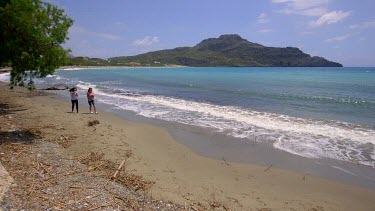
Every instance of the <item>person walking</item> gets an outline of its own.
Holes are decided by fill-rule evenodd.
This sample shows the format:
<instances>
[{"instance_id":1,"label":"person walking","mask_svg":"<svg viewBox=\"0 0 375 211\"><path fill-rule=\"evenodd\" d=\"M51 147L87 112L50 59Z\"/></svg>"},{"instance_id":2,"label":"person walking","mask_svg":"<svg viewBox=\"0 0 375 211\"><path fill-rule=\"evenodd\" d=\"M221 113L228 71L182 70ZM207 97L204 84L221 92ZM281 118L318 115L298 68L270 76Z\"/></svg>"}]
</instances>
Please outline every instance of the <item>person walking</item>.
<instances>
[{"instance_id":1,"label":"person walking","mask_svg":"<svg viewBox=\"0 0 375 211\"><path fill-rule=\"evenodd\" d=\"M70 94L72 106L72 114L74 111L74 107L76 107L77 114L78 112L78 97L77 88L74 87L70 89Z\"/></svg>"},{"instance_id":2,"label":"person walking","mask_svg":"<svg viewBox=\"0 0 375 211\"><path fill-rule=\"evenodd\" d=\"M87 93L87 97L89 105L90 113L94 113L92 111L92 106L94 109L95 114L98 114L96 110L94 98L95 98L94 93L92 89L93 88L89 88Z\"/></svg>"}]
</instances>

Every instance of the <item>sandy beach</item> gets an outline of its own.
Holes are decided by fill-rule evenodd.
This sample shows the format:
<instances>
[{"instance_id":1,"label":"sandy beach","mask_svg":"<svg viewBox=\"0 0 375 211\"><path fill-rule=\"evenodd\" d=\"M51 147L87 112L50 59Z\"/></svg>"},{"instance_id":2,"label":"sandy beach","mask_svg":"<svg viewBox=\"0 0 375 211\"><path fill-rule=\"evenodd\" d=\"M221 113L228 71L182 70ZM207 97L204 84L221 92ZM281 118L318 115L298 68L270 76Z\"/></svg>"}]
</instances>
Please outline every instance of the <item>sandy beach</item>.
<instances>
[{"instance_id":1,"label":"sandy beach","mask_svg":"<svg viewBox=\"0 0 375 211\"><path fill-rule=\"evenodd\" d=\"M116 163L121 162L127 155L129 148L133 154L125 163L125 171L141 175L148 180L156 182L151 189L150 194L156 199L168 200L181 205L195 203L199 203L208 209L253 210L375 210L375 204L374 200L375 191L335 181L276 168L277 167L235 163L224 160L216 160L198 155L184 145L180 144L164 129L150 125L131 122L112 114L100 110L98 115L88 114L88 106L85 99L80 99L80 110L79 114L70 112L70 102L60 99L52 94L46 95L37 95L21 88L11 89L4 83L0 83L0 103L6 103L10 106L17 106L14 121L24 128L34 129L38 127L45 140L54 140L62 135L70 138L71 141L64 152L67 156L78 157L91 152L97 152L104 153L105 158ZM88 122L96 120L100 123L92 127L88 126Z\"/></svg>"}]
</instances>

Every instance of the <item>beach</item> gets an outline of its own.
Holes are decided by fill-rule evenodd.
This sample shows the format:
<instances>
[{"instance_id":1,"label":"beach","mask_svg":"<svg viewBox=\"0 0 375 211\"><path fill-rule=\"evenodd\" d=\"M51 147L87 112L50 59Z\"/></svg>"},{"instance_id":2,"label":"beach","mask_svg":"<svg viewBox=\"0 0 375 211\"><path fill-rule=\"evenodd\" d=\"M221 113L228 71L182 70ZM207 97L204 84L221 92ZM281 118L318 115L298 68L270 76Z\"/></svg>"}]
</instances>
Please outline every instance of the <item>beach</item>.
<instances>
[{"instance_id":1,"label":"beach","mask_svg":"<svg viewBox=\"0 0 375 211\"><path fill-rule=\"evenodd\" d=\"M62 135L68 137L70 141L64 152L67 156L78 157L91 152L97 152L104 153L104 158L118 163L126 157L127 150L131 150L132 155L128 160L125 167L126 171L141 175L148 180L156 182L151 189L150 194L157 199L168 200L181 205L195 203L200 203L205 207L209 208L216 203L220 209L226 208L233 210L257 210L261 209L278 210L375 210L375 204L373 198L375 191L357 186L301 173L280 169L278 167L236 163L221 159L213 159L199 155L175 140L165 129L146 124L135 123L99 109L99 115L89 114L85 100L80 100L80 113L70 113L70 103L53 94L45 95L35 95L24 89L18 88L11 91L5 83L1 83L1 103L6 103L12 106L17 106L16 116L14 120L24 128L38 128L45 140L53 140ZM87 126L88 122L98 120L99 124L93 127Z\"/></svg>"}]
</instances>

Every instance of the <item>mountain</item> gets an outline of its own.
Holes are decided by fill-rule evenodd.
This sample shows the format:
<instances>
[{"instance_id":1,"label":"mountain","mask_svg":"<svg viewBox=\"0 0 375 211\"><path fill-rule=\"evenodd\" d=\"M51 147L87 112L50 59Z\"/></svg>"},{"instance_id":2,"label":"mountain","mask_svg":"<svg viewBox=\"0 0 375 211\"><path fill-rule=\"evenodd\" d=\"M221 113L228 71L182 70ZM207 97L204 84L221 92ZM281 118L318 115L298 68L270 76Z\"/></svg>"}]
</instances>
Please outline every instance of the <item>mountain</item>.
<instances>
[{"instance_id":1,"label":"mountain","mask_svg":"<svg viewBox=\"0 0 375 211\"><path fill-rule=\"evenodd\" d=\"M193 47L180 47L173 49L155 51L133 56L114 57L108 59L111 65L121 65L138 64L144 66L184 65L185 66L273 66L296 67L343 67L338 63L329 61L321 57L312 57L297 48L291 47L282 48L274 47L268 47L255 43L250 42L235 34L222 35L218 38L212 38L206 39Z\"/></svg>"}]
</instances>

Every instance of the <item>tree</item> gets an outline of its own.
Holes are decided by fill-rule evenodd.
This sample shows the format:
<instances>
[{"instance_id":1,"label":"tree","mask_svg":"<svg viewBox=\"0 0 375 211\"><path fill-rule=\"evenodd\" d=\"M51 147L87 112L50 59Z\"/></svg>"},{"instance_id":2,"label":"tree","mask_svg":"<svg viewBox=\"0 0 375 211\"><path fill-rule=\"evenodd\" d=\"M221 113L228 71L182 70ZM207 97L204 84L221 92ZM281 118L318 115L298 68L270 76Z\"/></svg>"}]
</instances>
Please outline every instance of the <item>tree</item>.
<instances>
[{"instance_id":1,"label":"tree","mask_svg":"<svg viewBox=\"0 0 375 211\"><path fill-rule=\"evenodd\" d=\"M24 86L26 81L29 88L33 88L33 77L44 77L49 74L53 74L56 68L65 63L67 52L61 45L67 40L68 29L73 24L73 20L68 17L64 14L64 10L60 9L53 5L37 0L0 0L0 66L9 65L12 67L11 74L11 86L16 85Z\"/></svg>"}]
</instances>

